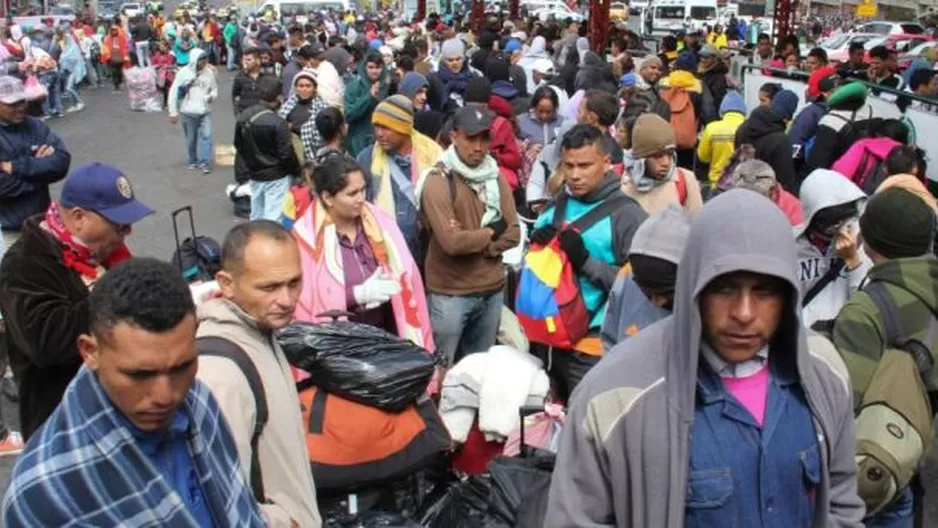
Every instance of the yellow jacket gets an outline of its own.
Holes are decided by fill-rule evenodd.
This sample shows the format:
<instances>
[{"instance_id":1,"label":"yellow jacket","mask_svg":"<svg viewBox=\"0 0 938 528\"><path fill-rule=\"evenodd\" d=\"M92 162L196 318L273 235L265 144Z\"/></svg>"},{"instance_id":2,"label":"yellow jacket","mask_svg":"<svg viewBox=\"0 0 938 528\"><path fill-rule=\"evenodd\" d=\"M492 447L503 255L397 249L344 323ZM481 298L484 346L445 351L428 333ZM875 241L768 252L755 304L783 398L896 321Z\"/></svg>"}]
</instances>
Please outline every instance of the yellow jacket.
<instances>
[{"instance_id":1,"label":"yellow jacket","mask_svg":"<svg viewBox=\"0 0 938 528\"><path fill-rule=\"evenodd\" d=\"M746 118L742 113L731 111L723 115L722 119L712 122L705 127L698 144L697 155L701 161L710 165L708 178L711 188L715 187L724 169L727 165L735 151L735 137L737 130Z\"/></svg>"},{"instance_id":2,"label":"yellow jacket","mask_svg":"<svg viewBox=\"0 0 938 528\"><path fill-rule=\"evenodd\" d=\"M727 37L725 33L717 34L715 32L711 32L711 33L707 35L707 42L714 45L718 48L723 49L728 47L728 42Z\"/></svg>"}]
</instances>

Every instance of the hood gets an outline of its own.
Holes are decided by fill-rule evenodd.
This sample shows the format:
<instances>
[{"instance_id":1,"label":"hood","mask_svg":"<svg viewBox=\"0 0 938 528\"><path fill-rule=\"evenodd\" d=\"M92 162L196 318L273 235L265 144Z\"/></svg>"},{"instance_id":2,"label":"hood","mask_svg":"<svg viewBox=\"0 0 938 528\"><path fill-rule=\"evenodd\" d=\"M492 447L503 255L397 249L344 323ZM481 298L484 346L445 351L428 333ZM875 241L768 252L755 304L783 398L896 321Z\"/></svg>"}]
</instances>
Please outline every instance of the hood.
<instances>
[{"instance_id":1,"label":"hood","mask_svg":"<svg viewBox=\"0 0 938 528\"><path fill-rule=\"evenodd\" d=\"M334 65L340 76L348 71L349 64L351 63L353 58L351 54L342 47L338 46L325 51L325 59Z\"/></svg>"},{"instance_id":2,"label":"hood","mask_svg":"<svg viewBox=\"0 0 938 528\"><path fill-rule=\"evenodd\" d=\"M869 271L869 280L881 281L886 282L911 293L927 305L932 312L938 312L938 270L938 260L932 254L928 256L892 259L876 265Z\"/></svg>"},{"instance_id":3,"label":"hood","mask_svg":"<svg viewBox=\"0 0 938 528\"><path fill-rule=\"evenodd\" d=\"M797 252L789 221L775 204L756 193L739 189L723 193L706 203L693 221L685 250L678 268L671 331L667 333L663 349L668 350L666 379L675 404L685 423L693 418L699 352L702 338L702 325L699 307L699 297L704 288L718 276L735 271L746 271L778 277L791 286L791 298L771 346L772 357L796 359L800 365L807 361L806 331L801 323L800 283L796 273Z\"/></svg>"},{"instance_id":4,"label":"hood","mask_svg":"<svg viewBox=\"0 0 938 528\"><path fill-rule=\"evenodd\" d=\"M546 51L546 39L542 36L536 36L533 40L525 56L529 58L543 58L548 59L550 58Z\"/></svg>"},{"instance_id":5,"label":"hood","mask_svg":"<svg viewBox=\"0 0 938 528\"><path fill-rule=\"evenodd\" d=\"M753 111L749 118L741 127L739 131L740 137L740 142L747 143L752 143L770 134L779 132L784 133L786 128L783 118L767 107L760 106Z\"/></svg>"},{"instance_id":6,"label":"hood","mask_svg":"<svg viewBox=\"0 0 938 528\"><path fill-rule=\"evenodd\" d=\"M492 94L496 95L509 101L512 100L518 96L518 90L514 83L508 81L501 80L493 82L492 86Z\"/></svg>"},{"instance_id":7,"label":"hood","mask_svg":"<svg viewBox=\"0 0 938 528\"><path fill-rule=\"evenodd\" d=\"M190 69L193 74L195 74L198 60L206 53L202 49L198 47L193 47L189 52L189 61L185 68Z\"/></svg>"},{"instance_id":8,"label":"hood","mask_svg":"<svg viewBox=\"0 0 938 528\"><path fill-rule=\"evenodd\" d=\"M799 196L804 214L804 222L799 226L795 228L795 237L800 237L806 230L815 214L822 209L829 207L866 199L866 195L854 183L838 172L826 169L814 169L801 184Z\"/></svg>"},{"instance_id":9,"label":"hood","mask_svg":"<svg viewBox=\"0 0 938 528\"><path fill-rule=\"evenodd\" d=\"M582 60L581 67L593 67L597 68L608 69L608 65L599 55L592 51L588 50L584 52Z\"/></svg>"},{"instance_id":10,"label":"hood","mask_svg":"<svg viewBox=\"0 0 938 528\"><path fill-rule=\"evenodd\" d=\"M730 90L726 92L719 109L719 113L721 117L730 112L737 112L746 115L747 111L744 99L740 93L734 90Z\"/></svg>"}]
</instances>

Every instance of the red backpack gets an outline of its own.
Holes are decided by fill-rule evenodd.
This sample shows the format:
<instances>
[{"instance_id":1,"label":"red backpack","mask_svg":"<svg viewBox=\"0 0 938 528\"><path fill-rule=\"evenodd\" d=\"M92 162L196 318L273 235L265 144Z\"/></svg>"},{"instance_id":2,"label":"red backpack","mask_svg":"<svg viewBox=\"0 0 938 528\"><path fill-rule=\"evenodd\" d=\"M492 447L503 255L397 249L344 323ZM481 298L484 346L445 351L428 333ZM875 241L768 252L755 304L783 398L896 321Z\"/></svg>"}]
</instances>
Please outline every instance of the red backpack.
<instances>
[{"instance_id":1,"label":"red backpack","mask_svg":"<svg viewBox=\"0 0 938 528\"><path fill-rule=\"evenodd\" d=\"M522 265L517 292L515 310L520 324L530 341L560 348L571 348L588 334L591 316L582 297L575 270L560 246L557 235L547 245L532 243ZM564 225L567 195L562 193L555 205L552 223L558 234L564 229L573 229L582 233L623 206L630 199L621 193L611 197L573 221ZM557 266L561 267L557 280ZM556 286L551 285L556 278Z\"/></svg>"}]
</instances>

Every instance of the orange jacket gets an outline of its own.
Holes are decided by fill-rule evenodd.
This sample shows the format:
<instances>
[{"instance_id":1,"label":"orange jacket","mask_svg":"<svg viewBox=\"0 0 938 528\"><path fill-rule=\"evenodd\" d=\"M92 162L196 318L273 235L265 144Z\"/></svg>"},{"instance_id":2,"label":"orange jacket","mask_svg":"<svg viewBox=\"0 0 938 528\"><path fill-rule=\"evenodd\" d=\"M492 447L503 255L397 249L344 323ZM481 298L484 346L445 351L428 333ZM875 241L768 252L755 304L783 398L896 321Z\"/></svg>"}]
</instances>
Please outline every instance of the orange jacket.
<instances>
[{"instance_id":1,"label":"orange jacket","mask_svg":"<svg viewBox=\"0 0 938 528\"><path fill-rule=\"evenodd\" d=\"M109 34L103 39L101 54L101 62L106 65L111 63L111 55L113 44L113 36ZM125 68L129 67L130 61L129 47L128 46L126 37L120 33L117 37L118 41L118 47L123 58L123 64Z\"/></svg>"}]
</instances>

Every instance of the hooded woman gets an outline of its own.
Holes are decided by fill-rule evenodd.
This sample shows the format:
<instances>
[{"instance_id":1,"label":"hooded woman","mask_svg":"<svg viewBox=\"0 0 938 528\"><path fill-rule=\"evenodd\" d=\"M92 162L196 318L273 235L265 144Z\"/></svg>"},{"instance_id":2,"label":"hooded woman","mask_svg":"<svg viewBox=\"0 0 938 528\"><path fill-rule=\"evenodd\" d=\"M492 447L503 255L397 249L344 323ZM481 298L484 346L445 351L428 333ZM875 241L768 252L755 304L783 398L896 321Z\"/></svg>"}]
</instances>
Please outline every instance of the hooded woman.
<instances>
[{"instance_id":1,"label":"hooded woman","mask_svg":"<svg viewBox=\"0 0 938 528\"><path fill-rule=\"evenodd\" d=\"M78 85L83 81L87 74L87 72L85 60L75 35L70 31L66 31L63 36L64 40L64 44L62 53L60 57L59 64L63 74L67 74L65 81L65 89L64 93L70 97L73 101L73 106L67 111L71 112L83 110L84 104L78 93Z\"/></svg>"},{"instance_id":2,"label":"hooded woman","mask_svg":"<svg viewBox=\"0 0 938 528\"><path fill-rule=\"evenodd\" d=\"M382 56L377 51L369 51L358 66L357 76L348 84L345 95L345 117L348 128L348 134L345 145L351 155L355 156L375 140L373 127L371 121L371 115L374 109L380 101L387 97L387 75Z\"/></svg>"}]
</instances>

